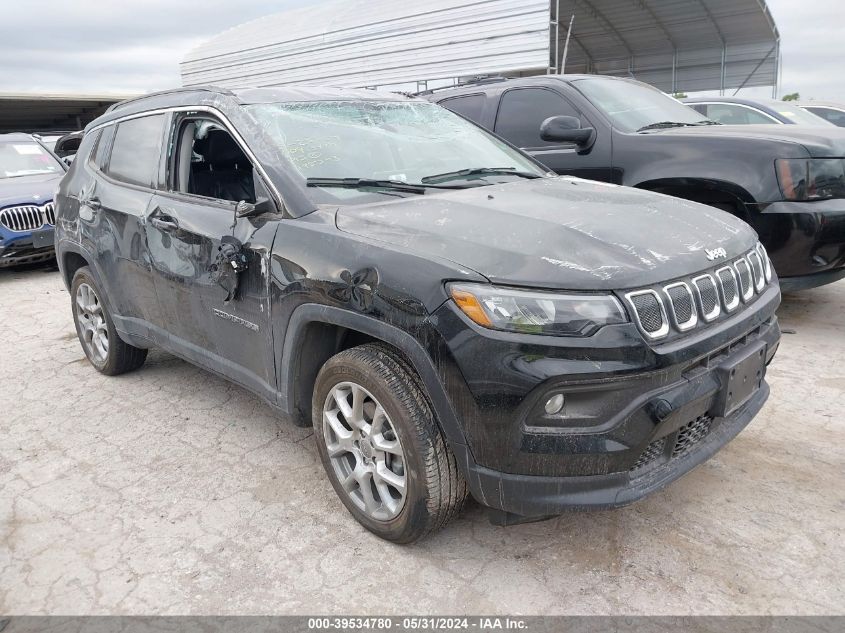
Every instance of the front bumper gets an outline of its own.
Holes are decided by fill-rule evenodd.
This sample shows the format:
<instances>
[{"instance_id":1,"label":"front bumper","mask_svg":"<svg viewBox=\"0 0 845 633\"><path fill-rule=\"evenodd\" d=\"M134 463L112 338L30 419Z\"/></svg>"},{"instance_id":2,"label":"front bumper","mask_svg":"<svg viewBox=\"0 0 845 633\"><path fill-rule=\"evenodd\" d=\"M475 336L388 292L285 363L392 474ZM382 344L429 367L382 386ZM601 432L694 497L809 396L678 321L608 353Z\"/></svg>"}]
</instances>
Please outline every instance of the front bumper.
<instances>
[{"instance_id":1,"label":"front bumper","mask_svg":"<svg viewBox=\"0 0 845 633\"><path fill-rule=\"evenodd\" d=\"M677 446L687 441L688 425L651 441L641 453L641 458L646 457L646 463L629 471L587 476L547 477L503 473L477 466L469 469L468 482L476 498L485 505L502 513L493 517L499 523L520 522L526 519L543 518L557 515L568 510L597 510L625 506L665 487L711 457L748 425L762 407L769 395L769 386L764 382L751 399L729 417L712 419L705 435L689 447L674 454ZM661 445L660 450L650 451L652 445Z\"/></svg>"},{"instance_id":2,"label":"front bumper","mask_svg":"<svg viewBox=\"0 0 845 633\"><path fill-rule=\"evenodd\" d=\"M0 237L0 268L4 268L19 265L46 262L55 259L54 239L54 230L52 226L32 232L23 234L3 231Z\"/></svg>"},{"instance_id":3,"label":"front bumper","mask_svg":"<svg viewBox=\"0 0 845 633\"><path fill-rule=\"evenodd\" d=\"M781 282L782 289L786 291L810 288L833 282L845 276L845 200L835 199L811 202L779 202L758 206L760 213L752 213L753 223L773 263Z\"/></svg>"},{"instance_id":4,"label":"front bumper","mask_svg":"<svg viewBox=\"0 0 845 633\"><path fill-rule=\"evenodd\" d=\"M745 311L676 340L648 346L626 326L607 326L590 339L566 341L564 349L552 347L557 338L542 345L519 344L488 331L483 337L471 335L456 322L461 317L448 305L438 313L439 330L450 340L449 352L460 369L446 373L446 387L467 435L467 445L453 447L463 465L471 491L479 502L512 518L551 516L570 508L606 508L628 504L663 487L712 455L746 426L769 397L764 369L777 350L781 334L774 313L780 299L777 283L772 285ZM557 392L565 395L566 407L561 415L545 415L544 402ZM750 381L747 388L737 388L731 369ZM445 352L441 357L441 368L448 368Z\"/></svg>"}]
</instances>

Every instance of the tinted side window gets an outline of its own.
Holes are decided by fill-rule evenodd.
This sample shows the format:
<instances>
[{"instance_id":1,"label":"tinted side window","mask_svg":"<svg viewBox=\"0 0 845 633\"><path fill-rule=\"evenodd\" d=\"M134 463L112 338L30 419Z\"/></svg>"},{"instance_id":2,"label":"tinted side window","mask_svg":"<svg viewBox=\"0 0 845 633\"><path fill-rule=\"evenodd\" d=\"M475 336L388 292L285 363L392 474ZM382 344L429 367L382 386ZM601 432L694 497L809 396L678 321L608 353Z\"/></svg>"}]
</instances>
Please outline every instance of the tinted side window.
<instances>
[{"instance_id":1,"label":"tinted side window","mask_svg":"<svg viewBox=\"0 0 845 633\"><path fill-rule=\"evenodd\" d=\"M448 109L475 122L480 122L485 101L485 96L481 94L470 95L452 98L442 101L438 104Z\"/></svg>"},{"instance_id":2,"label":"tinted side window","mask_svg":"<svg viewBox=\"0 0 845 633\"><path fill-rule=\"evenodd\" d=\"M535 88L509 90L504 94L501 100L496 120L495 132L517 146L523 148L540 147L561 144L544 141L540 138L540 126L545 119L554 116L573 116L580 119L580 114L571 104L558 94L550 90Z\"/></svg>"},{"instance_id":3,"label":"tinted side window","mask_svg":"<svg viewBox=\"0 0 845 633\"><path fill-rule=\"evenodd\" d=\"M833 109L820 107L805 107L805 109L816 115L821 117L834 124L841 127L845 127L845 112Z\"/></svg>"},{"instance_id":4,"label":"tinted side window","mask_svg":"<svg viewBox=\"0 0 845 633\"><path fill-rule=\"evenodd\" d=\"M124 182L150 187L157 175L165 115L152 115L128 120L118 124L106 173L115 178Z\"/></svg>"},{"instance_id":5,"label":"tinted side window","mask_svg":"<svg viewBox=\"0 0 845 633\"><path fill-rule=\"evenodd\" d=\"M89 164L97 169L104 170L108 157L108 153L112 139L114 135L114 126L109 125L98 132L99 135L89 157Z\"/></svg>"},{"instance_id":6,"label":"tinted side window","mask_svg":"<svg viewBox=\"0 0 845 633\"><path fill-rule=\"evenodd\" d=\"M706 116L711 119L720 123L730 125L765 124L776 124L777 122L772 118L764 114L750 108L739 105L729 104L708 104Z\"/></svg>"}]
</instances>

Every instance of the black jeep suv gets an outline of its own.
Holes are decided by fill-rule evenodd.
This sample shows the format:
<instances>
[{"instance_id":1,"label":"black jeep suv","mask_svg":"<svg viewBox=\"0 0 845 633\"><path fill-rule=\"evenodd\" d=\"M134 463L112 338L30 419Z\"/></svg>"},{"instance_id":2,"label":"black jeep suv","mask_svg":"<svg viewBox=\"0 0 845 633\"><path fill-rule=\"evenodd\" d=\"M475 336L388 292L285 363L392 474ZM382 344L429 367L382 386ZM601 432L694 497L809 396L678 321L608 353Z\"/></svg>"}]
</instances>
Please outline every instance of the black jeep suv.
<instances>
[{"instance_id":1,"label":"black jeep suv","mask_svg":"<svg viewBox=\"0 0 845 633\"><path fill-rule=\"evenodd\" d=\"M756 230L769 253L784 290L798 290L826 284L845 277L845 131L818 121L822 127L755 125L718 125L693 109L643 83L632 80L590 75L563 75L504 80L493 79L457 88L426 93L426 97L480 124L524 150L556 172L651 190L715 206L745 220Z\"/></svg>"},{"instance_id":2,"label":"black jeep suv","mask_svg":"<svg viewBox=\"0 0 845 633\"><path fill-rule=\"evenodd\" d=\"M719 210L662 195L549 174L531 158L447 110L425 101L366 91L288 88L238 91L189 88L121 103L91 124L57 197L57 249L80 342L93 366L109 376L138 368L152 345L160 347L248 388L300 424L313 424L319 452L332 484L349 511L367 528L390 541L411 542L455 517L469 491L501 524L549 516L568 508L606 508L626 504L660 488L711 456L749 423L769 395L764 372L780 341L775 311L781 296L765 251L748 225Z\"/></svg>"}]
</instances>

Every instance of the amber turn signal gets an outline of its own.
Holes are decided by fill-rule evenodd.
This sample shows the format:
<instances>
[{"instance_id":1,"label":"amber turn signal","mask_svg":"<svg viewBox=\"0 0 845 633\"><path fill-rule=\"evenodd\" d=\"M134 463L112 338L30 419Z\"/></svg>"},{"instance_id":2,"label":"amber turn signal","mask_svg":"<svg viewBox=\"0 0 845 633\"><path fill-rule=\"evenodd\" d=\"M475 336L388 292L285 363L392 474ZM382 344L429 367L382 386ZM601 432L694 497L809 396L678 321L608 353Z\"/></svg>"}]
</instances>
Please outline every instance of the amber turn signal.
<instances>
[{"instance_id":1,"label":"amber turn signal","mask_svg":"<svg viewBox=\"0 0 845 633\"><path fill-rule=\"evenodd\" d=\"M477 298L469 292L455 288L450 290L453 299L460 309L471 319L476 323L485 327L492 327L493 325Z\"/></svg>"}]
</instances>

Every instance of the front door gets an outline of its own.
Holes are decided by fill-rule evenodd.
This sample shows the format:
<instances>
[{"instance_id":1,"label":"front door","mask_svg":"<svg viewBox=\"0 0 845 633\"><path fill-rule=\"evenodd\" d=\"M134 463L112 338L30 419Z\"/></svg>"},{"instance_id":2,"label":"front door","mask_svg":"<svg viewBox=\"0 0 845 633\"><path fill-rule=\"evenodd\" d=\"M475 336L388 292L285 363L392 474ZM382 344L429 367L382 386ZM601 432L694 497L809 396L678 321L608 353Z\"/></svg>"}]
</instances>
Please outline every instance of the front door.
<instances>
[{"instance_id":1,"label":"front door","mask_svg":"<svg viewBox=\"0 0 845 633\"><path fill-rule=\"evenodd\" d=\"M555 116L572 116L580 120L582 127L591 127L591 123L561 94L549 88L511 88L501 95L494 129L496 133L532 156L556 173L597 180L608 181L611 176L610 153L598 150L606 141L601 138L601 132L596 130L598 137L591 148L583 149L572 143L561 143L545 141L540 136L541 125L547 118Z\"/></svg>"},{"instance_id":2,"label":"front door","mask_svg":"<svg viewBox=\"0 0 845 633\"><path fill-rule=\"evenodd\" d=\"M238 145L221 124L215 121L184 116L174 120L172 147L174 151L169 160L168 191L157 192L153 197L146 220L146 236L163 322L161 334L167 347L193 361L220 371L230 378L272 399L276 393L270 322L268 272L269 255L277 224L277 216L266 214L256 218L236 216L238 202L256 202L252 166Z\"/></svg>"}]
</instances>

